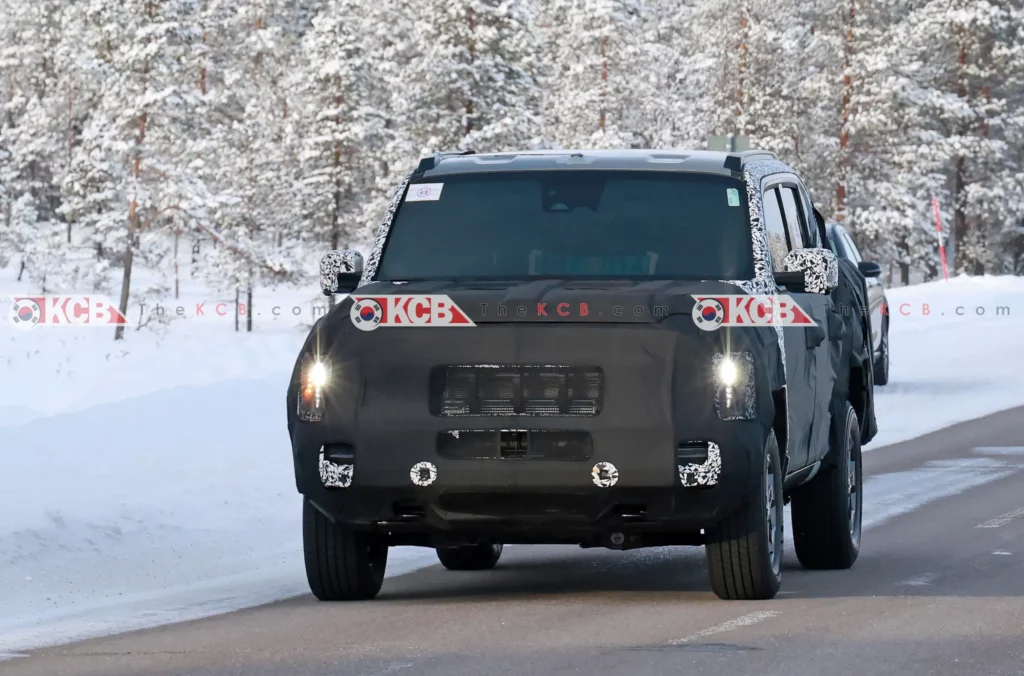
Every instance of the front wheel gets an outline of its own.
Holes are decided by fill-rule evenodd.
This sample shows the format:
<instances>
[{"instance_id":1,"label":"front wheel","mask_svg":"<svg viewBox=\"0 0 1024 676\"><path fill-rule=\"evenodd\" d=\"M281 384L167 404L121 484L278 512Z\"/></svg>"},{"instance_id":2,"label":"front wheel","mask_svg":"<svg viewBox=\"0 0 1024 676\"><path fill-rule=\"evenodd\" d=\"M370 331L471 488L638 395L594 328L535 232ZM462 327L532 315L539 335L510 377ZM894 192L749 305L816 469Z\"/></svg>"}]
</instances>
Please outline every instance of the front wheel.
<instances>
[{"instance_id":1,"label":"front wheel","mask_svg":"<svg viewBox=\"0 0 1024 676\"><path fill-rule=\"evenodd\" d=\"M469 570L488 570L494 568L501 556L503 548L503 544L479 544L453 547L437 548L437 555L439 560L446 569L462 571Z\"/></svg>"},{"instance_id":2,"label":"front wheel","mask_svg":"<svg viewBox=\"0 0 1024 676\"><path fill-rule=\"evenodd\" d=\"M782 477L777 440L773 431L769 434L761 463L759 488L744 507L725 519L709 533L709 539L705 547L712 589L719 598L730 600L756 600L773 598L781 586L781 562L783 554L783 504Z\"/></svg>"},{"instance_id":3,"label":"front wheel","mask_svg":"<svg viewBox=\"0 0 1024 676\"><path fill-rule=\"evenodd\" d=\"M833 403L830 441L833 460L831 466L822 468L813 480L793 493L791 507L795 551L801 564L807 569L846 569L851 567L858 557L861 539L863 498L862 491L862 456L860 442L860 428L856 413L849 402Z\"/></svg>"},{"instance_id":4,"label":"front wheel","mask_svg":"<svg viewBox=\"0 0 1024 676\"><path fill-rule=\"evenodd\" d=\"M372 599L377 595L382 585L388 556L388 546L374 541L371 534L354 530L330 520L305 498L303 504L303 538L305 567L310 590L320 601L339 601Z\"/></svg>"}]
</instances>

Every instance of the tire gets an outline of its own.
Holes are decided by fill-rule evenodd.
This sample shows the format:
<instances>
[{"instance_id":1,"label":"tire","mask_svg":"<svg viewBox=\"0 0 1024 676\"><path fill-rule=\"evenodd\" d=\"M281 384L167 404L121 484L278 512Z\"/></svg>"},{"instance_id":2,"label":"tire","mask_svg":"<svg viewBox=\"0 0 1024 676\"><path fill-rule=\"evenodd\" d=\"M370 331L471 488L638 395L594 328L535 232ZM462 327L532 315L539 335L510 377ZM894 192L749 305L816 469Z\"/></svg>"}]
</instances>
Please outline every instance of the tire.
<instances>
[{"instance_id":1,"label":"tire","mask_svg":"<svg viewBox=\"0 0 1024 676\"><path fill-rule=\"evenodd\" d=\"M779 590L781 582L781 564L783 553L783 502L782 479L778 445L774 432L770 432L762 461L757 493L745 506L725 519L711 531L705 548L712 589L719 598L730 600L756 600L773 598Z\"/></svg>"},{"instance_id":2,"label":"tire","mask_svg":"<svg viewBox=\"0 0 1024 676\"><path fill-rule=\"evenodd\" d=\"M440 562L446 569L455 571L486 570L494 568L501 556L504 546L500 544L479 544L473 545L445 548L437 548L437 555Z\"/></svg>"},{"instance_id":3,"label":"tire","mask_svg":"<svg viewBox=\"0 0 1024 676\"><path fill-rule=\"evenodd\" d=\"M881 386L887 385L889 380L889 354L888 321L883 327L883 333L880 345L879 353L874 362L874 384Z\"/></svg>"},{"instance_id":4,"label":"tire","mask_svg":"<svg viewBox=\"0 0 1024 676\"><path fill-rule=\"evenodd\" d=\"M322 601L343 601L372 599L377 595L382 585L388 556L388 545L373 542L370 535L333 522L311 504L308 500L304 498L303 509L303 541L306 574L310 589L316 598Z\"/></svg>"},{"instance_id":5,"label":"tire","mask_svg":"<svg viewBox=\"0 0 1024 676\"><path fill-rule=\"evenodd\" d=\"M797 557L804 568L822 570L848 569L853 565L859 554L862 530L863 491L862 486L862 459L859 422L852 406L846 401L833 404L830 440L834 461L829 467L824 467L810 483L794 491L791 504L794 544Z\"/></svg>"}]
</instances>

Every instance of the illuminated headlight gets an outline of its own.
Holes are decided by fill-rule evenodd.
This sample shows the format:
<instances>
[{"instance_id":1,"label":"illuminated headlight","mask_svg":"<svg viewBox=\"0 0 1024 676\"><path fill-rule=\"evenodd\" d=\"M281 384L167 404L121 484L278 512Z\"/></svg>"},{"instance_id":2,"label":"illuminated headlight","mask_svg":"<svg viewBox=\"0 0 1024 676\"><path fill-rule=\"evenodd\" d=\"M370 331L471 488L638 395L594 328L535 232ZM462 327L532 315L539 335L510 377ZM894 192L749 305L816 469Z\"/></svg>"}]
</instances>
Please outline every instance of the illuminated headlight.
<instances>
[{"instance_id":1,"label":"illuminated headlight","mask_svg":"<svg viewBox=\"0 0 1024 676\"><path fill-rule=\"evenodd\" d=\"M324 399L324 393L330 378L330 372L328 366L321 360L308 355L303 361L301 369L297 407L297 415L299 420L307 422L318 422L323 418Z\"/></svg>"},{"instance_id":2,"label":"illuminated headlight","mask_svg":"<svg viewBox=\"0 0 1024 676\"><path fill-rule=\"evenodd\" d=\"M735 359L730 356L723 356L719 362L717 370L718 379L720 383L726 386L731 387L735 386L738 378L738 371Z\"/></svg>"},{"instance_id":3,"label":"illuminated headlight","mask_svg":"<svg viewBox=\"0 0 1024 676\"><path fill-rule=\"evenodd\" d=\"M713 371L715 383L715 404L717 413L722 420L754 419L756 412L756 386L754 360L753 355L747 351L726 354L715 354L713 361Z\"/></svg>"},{"instance_id":4,"label":"illuminated headlight","mask_svg":"<svg viewBox=\"0 0 1024 676\"><path fill-rule=\"evenodd\" d=\"M310 368L309 377L310 383L315 387L322 388L326 385L328 377L327 369L323 362L316 360Z\"/></svg>"}]
</instances>

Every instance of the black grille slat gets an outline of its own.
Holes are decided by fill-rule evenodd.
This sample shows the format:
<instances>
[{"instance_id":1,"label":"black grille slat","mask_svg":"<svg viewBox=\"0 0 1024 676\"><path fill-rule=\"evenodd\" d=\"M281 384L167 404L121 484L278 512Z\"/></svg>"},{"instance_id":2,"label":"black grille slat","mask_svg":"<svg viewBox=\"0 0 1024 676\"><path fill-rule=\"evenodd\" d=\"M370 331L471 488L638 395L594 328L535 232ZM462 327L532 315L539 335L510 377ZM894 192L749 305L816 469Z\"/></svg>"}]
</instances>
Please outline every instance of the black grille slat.
<instances>
[{"instance_id":1,"label":"black grille slat","mask_svg":"<svg viewBox=\"0 0 1024 676\"><path fill-rule=\"evenodd\" d=\"M493 417L530 416L592 417L599 414L603 405L604 385L604 373L600 367L586 366L543 366L521 365L489 366L456 365L435 367L430 374L430 409L432 414L444 417L489 416Z\"/></svg>"},{"instance_id":2,"label":"black grille slat","mask_svg":"<svg viewBox=\"0 0 1024 676\"><path fill-rule=\"evenodd\" d=\"M448 430L437 433L437 450L441 456L459 460L538 460L579 461L588 460L593 455L593 441L590 433L582 430Z\"/></svg>"}]
</instances>

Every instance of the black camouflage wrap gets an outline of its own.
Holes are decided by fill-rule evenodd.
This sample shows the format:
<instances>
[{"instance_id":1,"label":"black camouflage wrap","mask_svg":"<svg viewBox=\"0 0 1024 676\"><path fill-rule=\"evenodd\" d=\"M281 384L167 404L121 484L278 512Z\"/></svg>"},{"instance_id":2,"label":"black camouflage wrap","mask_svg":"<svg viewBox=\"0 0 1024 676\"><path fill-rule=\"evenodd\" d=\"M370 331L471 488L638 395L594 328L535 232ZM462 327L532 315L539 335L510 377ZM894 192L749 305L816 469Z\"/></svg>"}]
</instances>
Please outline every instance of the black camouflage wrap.
<instances>
[{"instance_id":1,"label":"black camouflage wrap","mask_svg":"<svg viewBox=\"0 0 1024 676\"><path fill-rule=\"evenodd\" d=\"M833 400L850 400L857 412L861 430L861 443L868 443L877 433L873 394L873 356L871 348L870 313L866 283L856 264L843 258L838 263L839 283L832 295L835 308L835 322L841 324L840 339L832 344L831 356L836 378L833 394ZM860 378L855 383L851 378Z\"/></svg>"},{"instance_id":2,"label":"black camouflage wrap","mask_svg":"<svg viewBox=\"0 0 1024 676\"><path fill-rule=\"evenodd\" d=\"M479 495L481 505L501 493L570 495L582 502L578 509L597 522L622 502L641 503L680 533L708 526L747 498L774 412L771 392L784 386L785 372L774 327L746 327L741 330L702 331L692 322L693 295L735 293L735 286L721 282L620 283L580 290L565 282L546 280L511 285L503 289L468 289L449 282L370 283L357 294L378 297L393 294L447 294L478 326L471 328L416 327L360 331L350 320L351 297L343 300L313 328L302 354L316 352L328 364L333 378L325 389L324 420L315 424L301 423L288 411L298 489L324 511L354 523L368 525L394 518L393 506L405 499L426 502L425 528L446 529L457 518L444 509L445 495ZM458 365L552 365L601 366L606 376L601 413L592 417L522 416L473 418L473 428L587 431L593 441L593 456L581 461L493 459L457 460L438 453L438 437L466 427L467 420L430 414L427 389L433 366ZM722 420L716 405L715 353L752 354L756 408L753 420ZM536 308L538 303L558 304L588 302L589 315L563 319L495 315L495 306ZM320 448L328 444L347 444L354 448L350 483L320 462ZM697 442L709 443L708 461L690 467L676 461L676 446ZM427 462L434 470L427 486L410 481L410 472ZM610 322L610 307L641 308L640 316L631 311ZM297 396L298 368L289 387L290 402ZM653 307L667 308L668 316L654 316Z\"/></svg>"},{"instance_id":3,"label":"black camouflage wrap","mask_svg":"<svg viewBox=\"0 0 1024 676\"><path fill-rule=\"evenodd\" d=\"M726 282L613 282L583 286L550 279L476 287L440 281L398 284L374 281L390 228L413 175L407 176L395 190L365 265L357 296L447 294L477 326L460 330L432 327L383 328L360 332L348 317L353 300L347 297L316 323L304 346L289 386L288 402L296 401L301 357L314 354L329 363L332 379L325 389L326 406L322 423L299 423L290 405L288 415L297 487L316 507L340 520L370 529L399 519L398 506L410 502L423 506L423 516L407 530L436 532L477 527L484 514L465 514L468 504L480 509L513 494L520 505L544 504L544 496L558 496L560 508L535 521L520 515L514 523L487 512L488 528L505 528L514 542L513 533L543 534L546 528L590 528L613 517L618 504L640 505L674 532L691 532L713 525L757 491L764 448L774 415L773 392L786 392L785 346L781 326L701 331L692 320L693 295L764 294L777 293L763 219L760 185L765 176L792 170L775 160L747 163L743 176L747 185L755 268L755 279ZM448 365L539 365L600 366L605 372L604 406L593 418L490 417L473 421L474 428L564 430L589 433L594 455L583 461L448 458L438 453L438 438L465 427L465 420L432 415L427 402L431 368ZM753 389L751 419L723 420L716 402L718 387L714 354L749 354L752 374L743 386ZM355 449L351 468L326 464L320 449L335 442ZM587 316L540 317L531 312L540 304L588 305ZM706 442L709 454L703 463L677 462L677 448ZM832 272L826 269L821 276L827 284ZM613 314L616 306L634 310Z\"/></svg>"}]
</instances>

